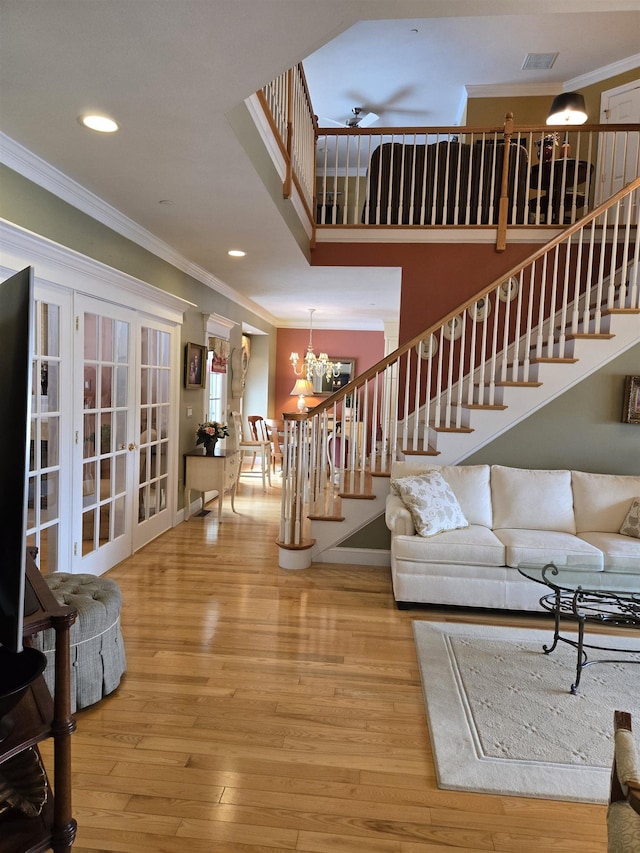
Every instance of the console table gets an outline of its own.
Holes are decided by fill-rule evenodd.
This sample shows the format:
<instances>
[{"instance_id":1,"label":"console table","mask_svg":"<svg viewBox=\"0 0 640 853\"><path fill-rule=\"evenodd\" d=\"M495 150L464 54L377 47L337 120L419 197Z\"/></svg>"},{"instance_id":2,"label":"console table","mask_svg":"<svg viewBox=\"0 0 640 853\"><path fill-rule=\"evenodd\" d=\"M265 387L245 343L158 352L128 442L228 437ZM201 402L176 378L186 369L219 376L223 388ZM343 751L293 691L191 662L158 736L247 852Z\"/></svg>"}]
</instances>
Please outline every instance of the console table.
<instances>
[{"instance_id":1,"label":"console table","mask_svg":"<svg viewBox=\"0 0 640 853\"><path fill-rule=\"evenodd\" d=\"M598 645L584 642L585 624L596 624L640 628L640 575L622 572L605 572L578 566L556 567L554 563L544 565L520 564L517 569L524 577L548 587L552 591L540 597L540 606L554 614L554 632L552 645L543 645L544 654L551 654L561 641L577 649L576 679L571 686L571 693L576 695L583 668L598 663L614 663L619 662L640 664L640 660L606 659L589 660L585 649L596 649L602 651L620 653L632 653L640 651L638 647L632 649ZM562 635L560 625L564 617L577 622L578 628L578 640Z\"/></svg>"},{"instance_id":2,"label":"console table","mask_svg":"<svg viewBox=\"0 0 640 853\"><path fill-rule=\"evenodd\" d=\"M225 493L231 493L231 508L235 512L234 504L240 464L240 451L236 450L217 451L214 456L208 456L199 450L193 450L185 454L185 479L184 500L185 522L190 516L190 494L192 490L204 493L210 491L218 491L218 520L222 517L223 498Z\"/></svg>"}]
</instances>

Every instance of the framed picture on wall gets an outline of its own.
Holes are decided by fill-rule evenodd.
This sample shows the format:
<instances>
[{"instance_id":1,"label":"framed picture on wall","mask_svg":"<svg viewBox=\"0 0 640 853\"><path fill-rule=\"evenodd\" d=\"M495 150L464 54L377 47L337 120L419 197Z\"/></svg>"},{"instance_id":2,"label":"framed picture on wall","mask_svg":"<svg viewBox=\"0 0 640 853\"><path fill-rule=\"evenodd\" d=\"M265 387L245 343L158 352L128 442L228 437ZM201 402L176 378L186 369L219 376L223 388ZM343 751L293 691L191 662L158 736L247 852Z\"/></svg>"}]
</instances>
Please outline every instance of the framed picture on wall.
<instances>
[{"instance_id":1,"label":"framed picture on wall","mask_svg":"<svg viewBox=\"0 0 640 853\"><path fill-rule=\"evenodd\" d=\"M624 400L623 405L622 422L633 424L640 424L640 376L627 376L625 382Z\"/></svg>"},{"instance_id":2,"label":"framed picture on wall","mask_svg":"<svg viewBox=\"0 0 640 853\"><path fill-rule=\"evenodd\" d=\"M313 390L314 396L327 396L334 393L345 385L355 377L355 359L343 357L330 356L330 361L334 363L340 362L340 371L338 376L327 379L325 374L319 377L314 374L313 379Z\"/></svg>"},{"instance_id":3,"label":"framed picture on wall","mask_svg":"<svg viewBox=\"0 0 640 853\"><path fill-rule=\"evenodd\" d=\"M188 390L194 390L204 388L206 381L206 346L188 342L185 347L185 388Z\"/></svg>"}]
</instances>

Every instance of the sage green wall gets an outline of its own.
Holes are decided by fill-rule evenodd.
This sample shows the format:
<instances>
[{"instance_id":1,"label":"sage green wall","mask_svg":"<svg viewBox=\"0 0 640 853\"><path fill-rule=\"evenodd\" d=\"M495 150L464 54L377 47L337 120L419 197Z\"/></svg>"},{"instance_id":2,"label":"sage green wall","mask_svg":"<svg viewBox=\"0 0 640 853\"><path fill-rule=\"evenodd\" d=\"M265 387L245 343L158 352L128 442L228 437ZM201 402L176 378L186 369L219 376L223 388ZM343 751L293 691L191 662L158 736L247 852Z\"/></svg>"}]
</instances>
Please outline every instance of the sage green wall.
<instances>
[{"instance_id":1,"label":"sage green wall","mask_svg":"<svg viewBox=\"0 0 640 853\"><path fill-rule=\"evenodd\" d=\"M267 352L268 399L273 400L275 384L274 375L276 332L274 327L218 292L72 206L51 193L0 163L0 217L192 303L196 306L186 311L181 332L182 342L206 343L206 317L214 312L237 323L230 332L230 348L240 347L243 321L265 332L269 344L261 342L261 349ZM206 399L204 390L181 389L179 424L179 457L194 447L196 427L206 413ZM182 505L183 487L183 466L179 463L178 506ZM239 401L229 399L229 409L238 407ZM192 418L186 417L187 406L193 409ZM228 391L230 396L231 384L229 376Z\"/></svg>"},{"instance_id":2,"label":"sage green wall","mask_svg":"<svg viewBox=\"0 0 640 853\"><path fill-rule=\"evenodd\" d=\"M640 375L640 343L620 356L525 420L466 459L463 464L498 464L516 467L577 469L590 472L640 475L640 425L621 423L625 375Z\"/></svg>"}]
</instances>

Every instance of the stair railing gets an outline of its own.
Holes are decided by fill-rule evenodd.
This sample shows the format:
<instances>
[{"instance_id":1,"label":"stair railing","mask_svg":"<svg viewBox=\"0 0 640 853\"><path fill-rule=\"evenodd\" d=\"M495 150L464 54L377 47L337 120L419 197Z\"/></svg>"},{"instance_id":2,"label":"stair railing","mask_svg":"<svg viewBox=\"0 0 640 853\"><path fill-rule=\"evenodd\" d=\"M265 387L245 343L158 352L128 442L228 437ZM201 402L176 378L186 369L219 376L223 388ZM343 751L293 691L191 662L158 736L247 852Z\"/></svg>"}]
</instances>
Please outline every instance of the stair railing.
<instances>
[{"instance_id":1,"label":"stair railing","mask_svg":"<svg viewBox=\"0 0 640 853\"><path fill-rule=\"evenodd\" d=\"M388 474L391 463L401 455L437 455L437 437L440 432L471 432L470 413L475 408L502 408L503 388L512 385L536 385L538 363L572 361L573 340L581 337L608 336L608 317L613 313L640 312L640 240L638 235L640 184L638 177L608 200L437 322L390 354L307 413L285 415L285 441L281 524L279 538L282 566L290 567L290 558L282 552L308 550L313 545L308 518L335 518L341 497L364 494L370 477Z\"/></svg>"}]
</instances>

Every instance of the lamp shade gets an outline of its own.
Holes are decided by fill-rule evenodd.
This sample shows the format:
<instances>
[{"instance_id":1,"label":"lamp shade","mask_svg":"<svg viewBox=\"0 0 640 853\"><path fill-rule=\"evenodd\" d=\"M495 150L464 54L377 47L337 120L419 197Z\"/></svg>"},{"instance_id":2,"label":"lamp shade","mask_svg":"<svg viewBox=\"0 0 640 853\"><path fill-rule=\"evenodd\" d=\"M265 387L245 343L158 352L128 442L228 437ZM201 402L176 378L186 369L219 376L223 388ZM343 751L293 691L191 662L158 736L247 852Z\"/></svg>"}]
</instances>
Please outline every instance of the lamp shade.
<instances>
[{"instance_id":1,"label":"lamp shade","mask_svg":"<svg viewBox=\"0 0 640 853\"><path fill-rule=\"evenodd\" d=\"M555 97L551 105L550 111L546 121L546 125L577 125L584 124L587 119L587 115L584 98L582 95L576 92L562 93Z\"/></svg>"},{"instance_id":2,"label":"lamp shade","mask_svg":"<svg viewBox=\"0 0 640 853\"><path fill-rule=\"evenodd\" d=\"M291 392L290 392L292 396L313 396L313 385L311 381L304 379L297 379Z\"/></svg>"}]
</instances>

